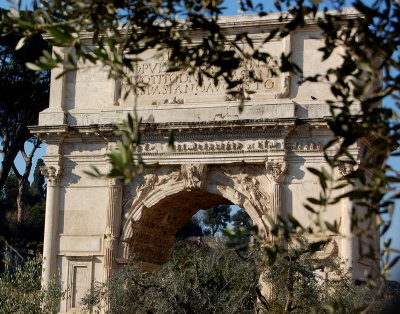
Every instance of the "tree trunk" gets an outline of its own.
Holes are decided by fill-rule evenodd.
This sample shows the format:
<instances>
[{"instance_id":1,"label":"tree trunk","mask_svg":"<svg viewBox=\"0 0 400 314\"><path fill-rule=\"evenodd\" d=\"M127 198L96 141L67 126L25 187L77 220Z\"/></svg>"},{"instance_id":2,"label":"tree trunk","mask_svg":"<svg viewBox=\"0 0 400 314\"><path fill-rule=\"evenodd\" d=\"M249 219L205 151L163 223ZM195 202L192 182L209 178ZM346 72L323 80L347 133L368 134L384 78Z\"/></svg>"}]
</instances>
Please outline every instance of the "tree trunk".
<instances>
[{"instance_id":1,"label":"tree trunk","mask_svg":"<svg viewBox=\"0 0 400 314\"><path fill-rule=\"evenodd\" d=\"M37 149L41 145L41 140L37 137L33 148L29 155L26 154L24 150L20 150L26 164L25 167L24 173L21 175L13 163L13 167L14 172L18 179L18 183L19 185L18 189L17 202L17 220L20 225L23 222L25 218L26 206L27 186L29 183L28 178L32 167L33 157Z\"/></svg>"},{"instance_id":2,"label":"tree trunk","mask_svg":"<svg viewBox=\"0 0 400 314\"><path fill-rule=\"evenodd\" d=\"M17 220L20 225L25 219L26 209L26 194L28 181L23 179L19 180L19 182L18 193L16 202L17 204Z\"/></svg>"},{"instance_id":3,"label":"tree trunk","mask_svg":"<svg viewBox=\"0 0 400 314\"><path fill-rule=\"evenodd\" d=\"M10 171L13 167L14 161L20 150L23 148L26 141L31 136L28 129L26 128L20 128L14 137L12 142L2 144L7 147L7 152L4 146L3 149L5 153L3 161L1 162L0 173L0 189L2 189L6 181Z\"/></svg>"}]
</instances>

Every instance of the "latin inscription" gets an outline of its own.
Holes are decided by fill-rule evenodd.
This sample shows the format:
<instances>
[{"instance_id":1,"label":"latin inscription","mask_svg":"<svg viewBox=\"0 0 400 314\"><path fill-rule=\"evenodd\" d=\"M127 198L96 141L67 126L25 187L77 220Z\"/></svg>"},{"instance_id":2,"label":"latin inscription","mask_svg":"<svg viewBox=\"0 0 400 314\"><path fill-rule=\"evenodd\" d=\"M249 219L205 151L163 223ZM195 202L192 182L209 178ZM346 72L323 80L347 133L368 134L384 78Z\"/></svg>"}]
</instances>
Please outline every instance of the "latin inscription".
<instances>
[{"instance_id":1,"label":"latin inscription","mask_svg":"<svg viewBox=\"0 0 400 314\"><path fill-rule=\"evenodd\" d=\"M138 62L131 76L132 81L137 85L136 94L129 93L124 103L131 103L137 101L138 105L186 104L221 102L239 100L226 93L228 90L228 84L220 77L216 82L212 76L217 73L217 68L206 69L211 76L210 78L204 75L200 78L196 75L191 74L187 71L173 72L168 72L168 56L153 56L141 56L144 61ZM275 70L277 69L277 58L271 57L264 62L256 60L246 61L233 73L233 80L239 80L244 83L234 89L255 92L248 95L249 99L260 100L275 98L280 98L280 95L284 94L286 88L282 74L277 74ZM281 42L275 42L271 48L278 56L282 50ZM248 78L251 72L258 80L255 81ZM122 91L129 91L129 86L123 86Z\"/></svg>"},{"instance_id":2,"label":"latin inscription","mask_svg":"<svg viewBox=\"0 0 400 314\"><path fill-rule=\"evenodd\" d=\"M167 62L156 62L154 63L143 63L138 65L136 73L136 82L142 87L139 92L139 95L157 96L158 95L180 95L187 94L196 95L204 93L207 94L220 93L226 91L227 85L221 77L216 85L211 78L205 77L201 86L197 77L187 73L173 72L167 72ZM267 64L256 63L251 64L251 70L255 72L256 76L261 79L261 82L250 82L248 78L248 71L244 69L238 69L234 75L235 80L239 79L245 81L244 86L246 90L261 91L273 90L277 83L277 77L273 72L274 64L270 59Z\"/></svg>"}]
</instances>

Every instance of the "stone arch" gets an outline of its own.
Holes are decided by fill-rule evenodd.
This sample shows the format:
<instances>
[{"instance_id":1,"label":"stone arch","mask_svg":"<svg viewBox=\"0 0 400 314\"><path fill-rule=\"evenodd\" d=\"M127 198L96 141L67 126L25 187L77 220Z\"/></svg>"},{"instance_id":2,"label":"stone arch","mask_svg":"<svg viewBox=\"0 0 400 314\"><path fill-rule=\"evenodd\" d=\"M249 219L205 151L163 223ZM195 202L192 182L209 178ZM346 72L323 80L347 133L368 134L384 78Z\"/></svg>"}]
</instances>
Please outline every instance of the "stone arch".
<instances>
[{"instance_id":1,"label":"stone arch","mask_svg":"<svg viewBox=\"0 0 400 314\"><path fill-rule=\"evenodd\" d=\"M250 168L244 171L243 165L239 166L236 172L233 167L211 167L208 172L206 165L201 166L200 173L196 172L198 165L182 165L179 173L173 172L166 177L158 176L156 172L143 175L143 184L136 188L136 195L132 199L132 204L130 209L126 214L121 236L120 256L127 257L132 250L142 262L154 264L161 264L166 262L169 250L175 241L175 233L200 209L207 209L220 204L228 204L237 205L244 209L261 231L265 233L267 229L262 219L262 215L269 210L270 202L270 182L264 172L265 166L261 166ZM188 169L194 173L188 175Z\"/></svg>"}]
</instances>

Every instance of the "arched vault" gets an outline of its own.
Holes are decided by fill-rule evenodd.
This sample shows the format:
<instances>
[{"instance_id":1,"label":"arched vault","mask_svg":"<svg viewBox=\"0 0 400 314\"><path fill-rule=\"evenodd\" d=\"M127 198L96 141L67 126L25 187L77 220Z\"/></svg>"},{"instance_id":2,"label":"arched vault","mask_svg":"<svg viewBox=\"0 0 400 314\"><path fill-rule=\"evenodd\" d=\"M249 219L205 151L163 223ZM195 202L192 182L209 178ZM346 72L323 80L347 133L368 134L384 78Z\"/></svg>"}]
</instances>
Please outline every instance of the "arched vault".
<instances>
[{"instance_id":1,"label":"arched vault","mask_svg":"<svg viewBox=\"0 0 400 314\"><path fill-rule=\"evenodd\" d=\"M175 234L198 210L210 208L222 204L231 204L240 206L247 212L253 221L262 231L266 231L261 216L270 210L270 181L265 174L265 165L244 167L209 167L199 164L185 164L177 171L172 171L166 175L158 175L154 168L151 173L143 174L142 183L136 186L136 193L128 202L130 206L126 213L120 241L124 243L121 255L126 257L133 252L141 261L156 264L163 264L167 259L169 250L175 241Z\"/></svg>"}]
</instances>

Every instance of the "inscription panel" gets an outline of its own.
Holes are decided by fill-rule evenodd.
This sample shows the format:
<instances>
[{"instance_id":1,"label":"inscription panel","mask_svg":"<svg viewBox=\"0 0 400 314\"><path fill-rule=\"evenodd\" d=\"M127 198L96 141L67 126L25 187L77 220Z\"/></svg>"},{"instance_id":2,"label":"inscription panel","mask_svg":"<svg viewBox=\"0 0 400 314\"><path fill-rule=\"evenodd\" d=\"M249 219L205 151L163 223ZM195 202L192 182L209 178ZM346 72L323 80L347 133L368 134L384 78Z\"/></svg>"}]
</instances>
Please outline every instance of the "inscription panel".
<instances>
[{"instance_id":1,"label":"inscription panel","mask_svg":"<svg viewBox=\"0 0 400 314\"><path fill-rule=\"evenodd\" d=\"M132 105L136 103L140 106L156 106L172 104L178 105L204 103L222 103L234 101L239 101L234 97L226 94L227 88L226 82L221 78L215 83L213 79L203 76L203 80L201 84L197 76L184 71L180 72L167 72L168 66L168 55L154 56L155 52L147 52L141 57L142 61L138 63L132 76L132 81L136 83L139 87L136 93L130 92L127 97L123 100L125 93L129 90L127 85L122 84L119 103L127 105ZM248 95L248 100L261 100L279 98L285 98L288 92L288 79L287 74L276 74L278 56L289 49L290 38L286 38L283 40L275 40L263 45L262 50L271 54L265 63L260 61L254 60L243 63L239 69L234 73L234 79L240 79L245 82L238 88L256 92L258 93ZM255 82L250 80L248 76L249 71L253 71L255 75L260 81ZM210 69L211 73L215 73L216 69Z\"/></svg>"}]
</instances>

